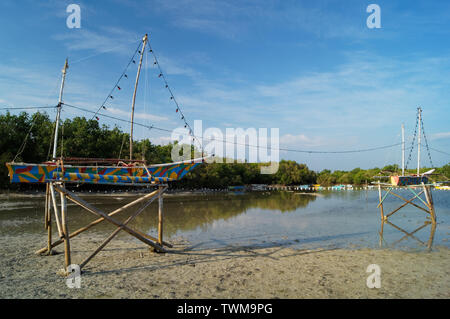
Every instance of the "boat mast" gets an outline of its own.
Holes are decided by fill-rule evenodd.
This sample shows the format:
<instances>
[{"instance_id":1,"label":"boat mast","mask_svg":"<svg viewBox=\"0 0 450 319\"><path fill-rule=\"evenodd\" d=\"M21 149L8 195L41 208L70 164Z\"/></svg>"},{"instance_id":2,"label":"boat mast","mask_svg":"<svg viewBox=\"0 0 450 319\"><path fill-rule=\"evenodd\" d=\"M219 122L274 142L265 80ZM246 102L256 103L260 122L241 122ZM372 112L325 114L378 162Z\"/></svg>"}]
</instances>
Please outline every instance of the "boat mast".
<instances>
[{"instance_id":1,"label":"boat mast","mask_svg":"<svg viewBox=\"0 0 450 319\"><path fill-rule=\"evenodd\" d=\"M403 122L401 127L402 131L402 176L404 176L405 172L405 138L404 133L405 133L404 129L404 125Z\"/></svg>"},{"instance_id":2,"label":"boat mast","mask_svg":"<svg viewBox=\"0 0 450 319\"><path fill-rule=\"evenodd\" d=\"M146 33L142 40L143 42L143 46L141 51L140 60L137 73L132 102L131 124L130 137L130 155L129 159L132 160L133 156L133 135L134 115L135 102L139 78L142 64L144 51L145 51L145 47L148 39L148 35Z\"/></svg>"},{"instance_id":3,"label":"boat mast","mask_svg":"<svg viewBox=\"0 0 450 319\"><path fill-rule=\"evenodd\" d=\"M420 107L418 109L418 156L417 173L418 177L420 173L420 160L421 142L421 113L422 111Z\"/></svg>"},{"instance_id":4,"label":"boat mast","mask_svg":"<svg viewBox=\"0 0 450 319\"><path fill-rule=\"evenodd\" d=\"M62 70L62 79L60 89L59 98L57 108L57 114L55 128L54 141L53 148L53 152L52 156L54 162L55 161L57 148L58 134L59 125L61 109L62 105L62 99L65 81L66 72L69 66L68 65L68 60L67 57L64 66Z\"/></svg>"}]
</instances>

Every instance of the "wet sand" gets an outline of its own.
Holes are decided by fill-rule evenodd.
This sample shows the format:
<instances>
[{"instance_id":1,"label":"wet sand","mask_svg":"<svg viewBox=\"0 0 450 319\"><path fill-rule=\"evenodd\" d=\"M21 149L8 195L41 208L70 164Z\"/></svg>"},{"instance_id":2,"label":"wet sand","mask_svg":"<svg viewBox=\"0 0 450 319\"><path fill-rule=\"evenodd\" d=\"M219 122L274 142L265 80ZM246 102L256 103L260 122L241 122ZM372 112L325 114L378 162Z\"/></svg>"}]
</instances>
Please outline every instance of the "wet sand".
<instances>
[{"instance_id":1,"label":"wet sand","mask_svg":"<svg viewBox=\"0 0 450 319\"><path fill-rule=\"evenodd\" d=\"M409 252L383 249L379 250L370 249L352 250L339 249L323 250L301 250L275 244L267 247L229 246L216 249L201 250L191 246L181 238L171 240L175 244L170 253L161 254L153 253L141 243L118 238L112 241L106 248L90 261L83 271L80 289L71 289L66 286L64 278L57 274L57 270L62 268L65 255L37 256L34 251L44 246L46 238L43 230L43 235L0 236L1 257L0 262L0 298L189 298L446 298L450 298L449 265L450 259L449 248L437 247L431 252ZM86 234L71 240L73 252L72 263L80 262L98 246L104 238ZM369 289L366 285L368 264L378 264L381 268L381 288ZM63 247L59 246L55 250L62 253Z\"/></svg>"}]
</instances>

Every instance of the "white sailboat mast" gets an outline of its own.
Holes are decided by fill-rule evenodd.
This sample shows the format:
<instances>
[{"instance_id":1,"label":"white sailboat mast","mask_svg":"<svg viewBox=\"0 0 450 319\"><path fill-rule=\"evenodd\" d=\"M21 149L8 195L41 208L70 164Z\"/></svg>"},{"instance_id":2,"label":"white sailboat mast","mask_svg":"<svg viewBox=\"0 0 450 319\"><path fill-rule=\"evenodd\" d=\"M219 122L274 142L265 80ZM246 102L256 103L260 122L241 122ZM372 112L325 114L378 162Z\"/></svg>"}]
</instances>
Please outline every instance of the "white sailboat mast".
<instances>
[{"instance_id":1,"label":"white sailboat mast","mask_svg":"<svg viewBox=\"0 0 450 319\"><path fill-rule=\"evenodd\" d=\"M401 127L402 131L402 176L404 176L405 172L405 134L404 136L405 132L404 126L403 122Z\"/></svg>"},{"instance_id":2,"label":"white sailboat mast","mask_svg":"<svg viewBox=\"0 0 450 319\"><path fill-rule=\"evenodd\" d=\"M420 173L420 160L421 142L421 113L422 111L420 107L418 109L418 158L417 171L417 175L421 174Z\"/></svg>"},{"instance_id":3,"label":"white sailboat mast","mask_svg":"<svg viewBox=\"0 0 450 319\"><path fill-rule=\"evenodd\" d=\"M57 114L55 128L54 140L53 147L53 151L52 155L53 161L55 160L56 156L57 147L58 135L59 124L61 111L62 104L62 100L64 87L66 74L68 67L68 59L66 59L64 66L62 70L62 79L60 89L59 98L57 108Z\"/></svg>"}]
</instances>

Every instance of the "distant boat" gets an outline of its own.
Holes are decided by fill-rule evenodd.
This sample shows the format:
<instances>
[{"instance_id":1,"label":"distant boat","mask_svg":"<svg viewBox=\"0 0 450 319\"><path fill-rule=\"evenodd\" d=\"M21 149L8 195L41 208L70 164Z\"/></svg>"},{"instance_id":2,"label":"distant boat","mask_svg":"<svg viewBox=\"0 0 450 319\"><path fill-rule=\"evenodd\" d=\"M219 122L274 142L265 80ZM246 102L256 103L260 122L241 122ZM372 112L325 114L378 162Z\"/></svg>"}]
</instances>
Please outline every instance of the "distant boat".
<instances>
[{"instance_id":1,"label":"distant boat","mask_svg":"<svg viewBox=\"0 0 450 319\"><path fill-rule=\"evenodd\" d=\"M390 181L393 186L399 186L416 185L427 184L429 180L427 175L431 175L436 169L432 169L424 173L420 174L420 162L421 140L421 136L422 132L421 129L422 119L421 114L422 110L419 106L418 111L417 123L418 125L418 155L417 174L405 175L405 147L404 130L404 126L402 123L402 175L394 175L390 176ZM426 144L427 148L429 146Z\"/></svg>"},{"instance_id":2,"label":"distant boat","mask_svg":"<svg viewBox=\"0 0 450 319\"><path fill-rule=\"evenodd\" d=\"M229 186L228 189L229 191L240 192L244 192L245 188L244 186Z\"/></svg>"}]
</instances>

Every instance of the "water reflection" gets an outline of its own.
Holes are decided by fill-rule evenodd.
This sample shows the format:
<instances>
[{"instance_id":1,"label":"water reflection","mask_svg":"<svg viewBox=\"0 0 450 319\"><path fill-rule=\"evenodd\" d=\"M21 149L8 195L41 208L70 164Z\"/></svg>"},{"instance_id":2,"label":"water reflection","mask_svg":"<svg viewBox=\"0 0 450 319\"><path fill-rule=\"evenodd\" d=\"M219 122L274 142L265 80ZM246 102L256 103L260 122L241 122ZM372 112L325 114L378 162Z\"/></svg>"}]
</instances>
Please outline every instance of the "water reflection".
<instances>
[{"instance_id":1,"label":"water reflection","mask_svg":"<svg viewBox=\"0 0 450 319\"><path fill-rule=\"evenodd\" d=\"M410 232L407 231L395 224L387 220L381 223L381 228L379 234L380 238L379 243L380 249L384 246L388 248L395 248L398 244L406 239L411 239L416 241L422 246L426 247L428 251L432 251L431 250L433 243L436 230L436 223L429 220L425 220L423 224ZM384 232L384 223L392 227L398 231L405 235L391 244L387 243L383 236ZM430 234L427 242L424 242L414 235L415 234L430 225Z\"/></svg>"},{"instance_id":2,"label":"water reflection","mask_svg":"<svg viewBox=\"0 0 450 319\"><path fill-rule=\"evenodd\" d=\"M358 248L364 247L377 248L381 245L401 249L434 246L449 246L448 236L450 229L450 192L437 192L433 194L440 225L433 228L427 221L423 222L423 213L412 207L406 207L380 229L380 216L376 207L379 201L377 191L358 191L332 191L313 194L301 194L297 192L260 192L240 194L213 193L194 195L180 195L170 194L164 198L164 239L169 242L173 239L183 237L193 246L213 248L230 245L289 245L295 248L308 249L329 247ZM0 198L0 236L21 236L27 233L35 234L37 239L45 245L46 233L43 226L44 208L44 197L12 198ZM89 203L108 213L138 198L124 194L111 194L107 196L89 195L80 195ZM157 234L158 206L156 201L130 223L130 227L143 231L153 236ZM98 217L69 202L68 209L69 232L71 232L90 223ZM102 222L79 236L88 239L93 232L105 237L117 228L107 222ZM113 217L122 222L140 207L136 206ZM388 197L385 202L386 209L394 209L398 202ZM125 239L135 240L125 232L121 232L117 235Z\"/></svg>"},{"instance_id":3,"label":"water reflection","mask_svg":"<svg viewBox=\"0 0 450 319\"><path fill-rule=\"evenodd\" d=\"M215 222L220 221L225 221L235 218L251 209L278 211L285 213L295 212L299 209L307 207L309 203L315 201L317 197L313 195L305 194L299 194L287 192L276 192L272 193L251 193L235 195L231 194L215 195L189 196L173 198L169 197L164 200L164 231L166 235L171 236L177 233L185 231L194 230L200 228L204 230ZM149 209L149 214L138 216L133 223L140 229L151 231L155 230L156 223L157 218L156 209L154 206Z\"/></svg>"}]
</instances>

